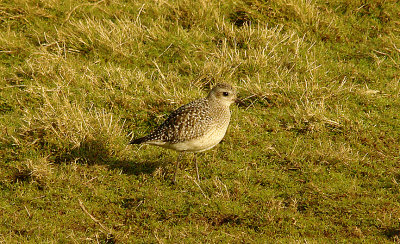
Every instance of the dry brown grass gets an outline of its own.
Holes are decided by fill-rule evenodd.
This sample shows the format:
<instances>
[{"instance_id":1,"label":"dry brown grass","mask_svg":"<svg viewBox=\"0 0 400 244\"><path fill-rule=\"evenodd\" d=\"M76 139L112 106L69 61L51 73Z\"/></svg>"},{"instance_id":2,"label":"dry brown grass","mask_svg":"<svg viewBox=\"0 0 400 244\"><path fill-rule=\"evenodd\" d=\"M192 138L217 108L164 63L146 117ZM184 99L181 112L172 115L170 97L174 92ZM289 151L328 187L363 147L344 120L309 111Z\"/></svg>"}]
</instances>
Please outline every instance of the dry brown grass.
<instances>
[{"instance_id":1,"label":"dry brown grass","mask_svg":"<svg viewBox=\"0 0 400 244\"><path fill-rule=\"evenodd\" d=\"M399 123L399 5L390 1L301 1L285 0L263 1L145 1L125 2L117 0L97 1L37 1L17 0L0 4L0 242L199 242L344 242L348 241L373 242L397 241L400 235L398 229ZM200 156L202 179L200 183L194 180L190 154L186 158L177 186L170 183L175 153L152 147L138 148L126 145L130 139L143 135L163 121L170 111L196 98L203 97L211 86L219 82L229 82L238 87L240 103L232 108L233 116L227 136L217 148Z\"/></svg>"}]
</instances>

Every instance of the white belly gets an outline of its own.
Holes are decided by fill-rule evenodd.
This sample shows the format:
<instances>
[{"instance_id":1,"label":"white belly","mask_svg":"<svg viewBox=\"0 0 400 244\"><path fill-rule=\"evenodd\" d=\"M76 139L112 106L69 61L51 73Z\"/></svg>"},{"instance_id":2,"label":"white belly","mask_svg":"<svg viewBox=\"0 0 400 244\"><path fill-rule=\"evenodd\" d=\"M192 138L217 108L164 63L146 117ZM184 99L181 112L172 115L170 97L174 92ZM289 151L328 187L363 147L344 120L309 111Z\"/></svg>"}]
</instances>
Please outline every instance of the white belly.
<instances>
[{"instance_id":1,"label":"white belly","mask_svg":"<svg viewBox=\"0 0 400 244\"><path fill-rule=\"evenodd\" d=\"M212 129L207 133L204 136L184 142L183 142L172 144L167 143L163 145L159 145L159 146L178 151L201 152L210 149L218 144L223 138L226 132L228 126L228 122L225 127L225 125L221 128L216 127L215 129Z\"/></svg>"}]
</instances>

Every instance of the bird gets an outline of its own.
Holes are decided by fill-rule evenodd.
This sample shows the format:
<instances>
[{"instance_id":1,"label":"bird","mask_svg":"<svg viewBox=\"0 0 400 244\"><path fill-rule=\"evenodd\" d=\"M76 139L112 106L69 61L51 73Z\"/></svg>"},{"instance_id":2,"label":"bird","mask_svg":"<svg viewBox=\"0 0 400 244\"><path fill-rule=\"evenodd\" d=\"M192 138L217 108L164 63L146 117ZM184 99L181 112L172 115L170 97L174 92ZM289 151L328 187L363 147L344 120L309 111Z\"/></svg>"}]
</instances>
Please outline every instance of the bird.
<instances>
[{"instance_id":1,"label":"bird","mask_svg":"<svg viewBox=\"0 0 400 244\"><path fill-rule=\"evenodd\" d=\"M176 174L178 170L181 157L186 152L192 152L196 153L208 150L218 145L225 135L230 122L231 114L230 109L230 105L236 101L237 95L237 91L232 85L225 83L218 83L213 87L205 98L198 99L180 107L171 113L167 119L151 133L143 137L130 141L130 144L148 144L178 151L179 153L174 174L173 182L176 182ZM200 181L196 155L194 155L197 176L197 180Z\"/></svg>"}]
</instances>

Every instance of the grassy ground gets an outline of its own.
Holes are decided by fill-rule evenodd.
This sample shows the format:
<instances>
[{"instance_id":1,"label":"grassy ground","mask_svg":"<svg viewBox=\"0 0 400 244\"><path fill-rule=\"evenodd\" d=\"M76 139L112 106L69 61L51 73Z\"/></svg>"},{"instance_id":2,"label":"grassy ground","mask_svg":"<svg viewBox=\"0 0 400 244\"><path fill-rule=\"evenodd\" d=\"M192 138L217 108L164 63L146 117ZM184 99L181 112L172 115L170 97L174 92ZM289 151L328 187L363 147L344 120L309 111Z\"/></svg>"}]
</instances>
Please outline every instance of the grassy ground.
<instances>
[{"instance_id":1,"label":"grassy ground","mask_svg":"<svg viewBox=\"0 0 400 244\"><path fill-rule=\"evenodd\" d=\"M0 242L120 243L131 242L160 243L183 242L400 242L400 71L400 4L395 1L305 0L276 0L126 1L122 0L80 1L8 0L0 3ZM165 119L168 113L185 103L205 95L210 86L218 82L228 82L237 86L241 101L232 107L233 117L225 139L214 149L198 155L202 181L197 183L190 153L186 155L176 185L171 184L175 152L148 146L127 146L129 139L144 135Z\"/></svg>"}]
</instances>

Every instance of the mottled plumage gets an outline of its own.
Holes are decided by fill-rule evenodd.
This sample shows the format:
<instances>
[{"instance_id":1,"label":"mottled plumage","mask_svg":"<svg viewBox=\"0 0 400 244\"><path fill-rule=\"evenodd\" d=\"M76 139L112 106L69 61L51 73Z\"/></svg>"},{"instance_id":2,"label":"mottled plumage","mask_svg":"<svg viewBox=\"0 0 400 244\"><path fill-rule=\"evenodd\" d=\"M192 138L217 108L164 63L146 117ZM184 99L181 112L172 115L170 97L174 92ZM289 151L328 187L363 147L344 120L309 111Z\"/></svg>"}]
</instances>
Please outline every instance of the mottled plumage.
<instances>
[{"instance_id":1,"label":"mottled plumage","mask_svg":"<svg viewBox=\"0 0 400 244\"><path fill-rule=\"evenodd\" d=\"M234 88L227 84L217 84L210 92L206 98L196 100L181 107L174 111L155 131L144 137L131 141L131 144L139 144L144 143L163 147L180 151L191 151L198 152L206 150L216 145L224 136L230 120L230 113L229 106L236 98L236 92ZM201 142L202 145L197 145L196 141ZM186 142L190 147L183 146Z\"/></svg>"},{"instance_id":2,"label":"mottled plumage","mask_svg":"<svg viewBox=\"0 0 400 244\"><path fill-rule=\"evenodd\" d=\"M172 144L181 142L202 136L207 129L212 123L212 118L209 114L210 109L206 99L200 99L194 101L179 108L173 112L171 114L156 130L149 135L131 142L132 144L136 144L135 141L140 141L140 143L144 143L153 144L160 142L167 142Z\"/></svg>"},{"instance_id":3,"label":"mottled plumage","mask_svg":"<svg viewBox=\"0 0 400 244\"><path fill-rule=\"evenodd\" d=\"M222 83L216 85L209 93L206 98L196 100L181 107L176 110L155 130L147 136L131 141L130 144L147 144L154 145L182 152L188 151L191 152L201 152L209 149L215 146L223 139L230 121L230 113L229 106L236 100L236 90L229 84Z\"/></svg>"}]
</instances>

